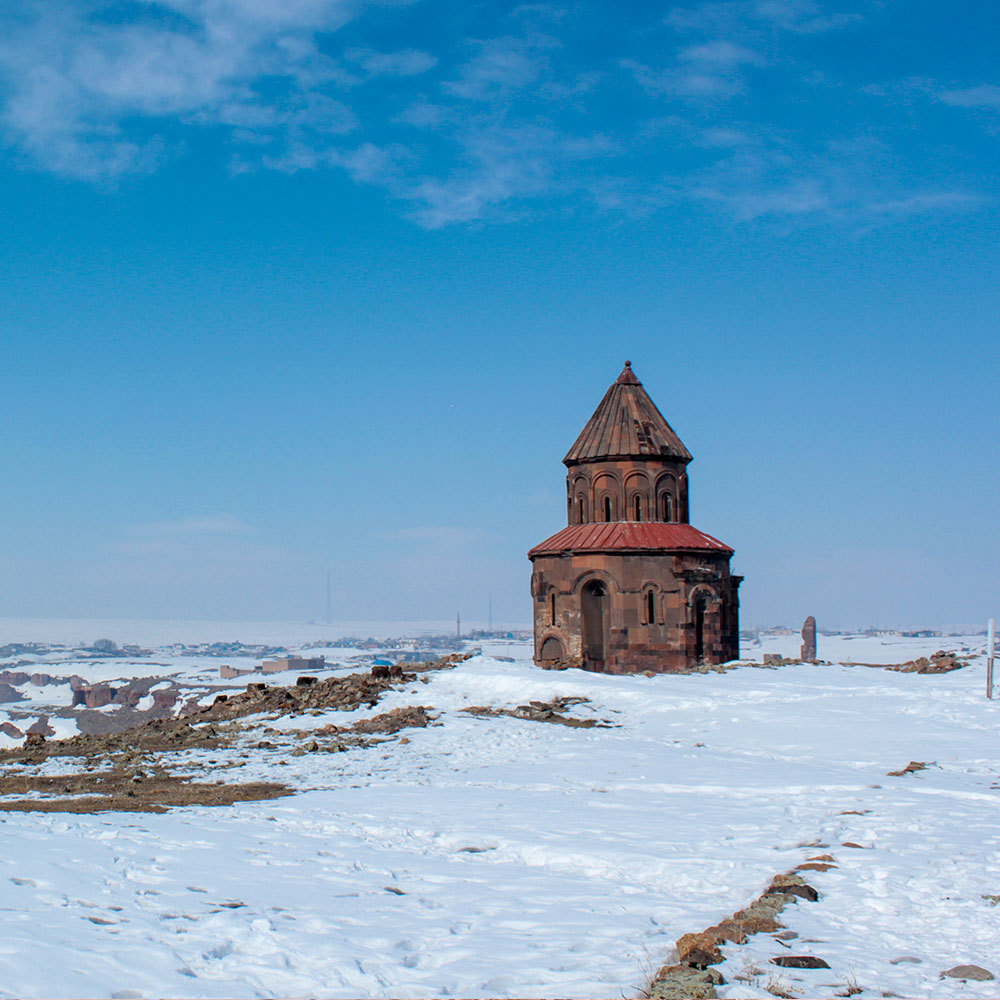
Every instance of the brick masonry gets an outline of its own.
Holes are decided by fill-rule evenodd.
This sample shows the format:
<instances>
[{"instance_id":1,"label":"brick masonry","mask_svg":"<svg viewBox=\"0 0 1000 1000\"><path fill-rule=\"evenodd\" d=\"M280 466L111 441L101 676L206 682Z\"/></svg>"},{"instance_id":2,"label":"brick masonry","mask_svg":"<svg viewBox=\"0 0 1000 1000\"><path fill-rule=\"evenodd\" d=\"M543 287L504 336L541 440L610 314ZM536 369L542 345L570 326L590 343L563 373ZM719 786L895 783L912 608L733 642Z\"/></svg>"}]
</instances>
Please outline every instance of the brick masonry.
<instances>
[{"instance_id":1,"label":"brick masonry","mask_svg":"<svg viewBox=\"0 0 1000 1000\"><path fill-rule=\"evenodd\" d=\"M661 531L662 542L639 544L622 537L596 545L592 540L563 546L543 543L528 552L533 566L531 585L534 613L535 662L542 665L579 658L586 669L611 673L683 671L699 663L721 663L738 657L738 588L742 578L730 573L731 550L707 535L702 542L690 528L684 538L670 539L670 532ZM569 525L608 522L689 524L687 463L692 459L627 365L613 384L564 461L567 466L567 505Z\"/></svg>"}]
</instances>

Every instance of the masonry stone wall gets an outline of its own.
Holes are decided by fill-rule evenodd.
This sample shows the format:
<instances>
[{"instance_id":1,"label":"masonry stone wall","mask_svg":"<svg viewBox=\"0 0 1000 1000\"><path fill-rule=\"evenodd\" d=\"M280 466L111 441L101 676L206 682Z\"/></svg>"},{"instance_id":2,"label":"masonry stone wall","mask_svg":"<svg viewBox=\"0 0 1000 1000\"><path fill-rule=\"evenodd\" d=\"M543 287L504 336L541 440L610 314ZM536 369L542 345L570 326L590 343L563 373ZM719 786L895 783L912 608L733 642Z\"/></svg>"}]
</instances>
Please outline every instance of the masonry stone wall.
<instances>
[{"instance_id":1,"label":"masonry stone wall","mask_svg":"<svg viewBox=\"0 0 1000 1000\"><path fill-rule=\"evenodd\" d=\"M731 576L727 553L592 552L537 556L534 561L532 585L536 661L581 657L586 668L616 673L651 670L656 672L684 670L698 662L721 663L738 657L738 587L741 578ZM584 587L597 581L604 589L604 660L592 659L584 648ZM698 640L698 598L704 600L700 650ZM542 649L551 638L559 643L558 652L550 642L546 656Z\"/></svg>"}]
</instances>

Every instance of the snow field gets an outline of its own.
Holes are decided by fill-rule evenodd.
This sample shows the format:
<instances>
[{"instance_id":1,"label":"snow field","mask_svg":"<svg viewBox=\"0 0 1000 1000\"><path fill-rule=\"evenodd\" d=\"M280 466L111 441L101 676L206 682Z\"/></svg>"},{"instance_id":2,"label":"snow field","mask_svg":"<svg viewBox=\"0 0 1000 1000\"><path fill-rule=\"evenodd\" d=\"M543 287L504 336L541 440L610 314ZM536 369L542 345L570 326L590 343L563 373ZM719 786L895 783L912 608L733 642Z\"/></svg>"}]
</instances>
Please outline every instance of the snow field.
<instances>
[{"instance_id":1,"label":"snow field","mask_svg":"<svg viewBox=\"0 0 1000 1000\"><path fill-rule=\"evenodd\" d=\"M0 996L110 996L128 990L156 996L632 996L670 955L676 937L717 923L761 893L772 876L822 852L834 855L837 869L805 873L822 898L786 908L781 920L801 936L785 947L767 934L725 949L723 997L762 996L770 976L798 995L830 994L856 979L863 998L889 991L906 996L994 996L997 984L939 980L939 971L969 961L995 972L1000 912L980 896L1000 892L995 705L982 699L982 660L953 674L922 676L865 668L805 665L678 677L609 677L574 671L556 673L480 657L385 696L376 708L265 722L287 732L344 724L407 704L432 706L439 724L405 731L376 749L292 756L287 749L186 753L190 772L230 780L282 780L304 790L293 797L221 808L184 808L165 814L0 814ZM462 713L467 705L509 706L559 696L588 697L573 714L610 721L616 728L586 729ZM813 954L829 962L830 970L782 970L767 961L778 954ZM916 653L892 654L892 662L935 650L946 640L909 640ZM900 778L885 775L912 759L938 765ZM822 640L821 656L841 655L833 640ZM735 977L756 966L764 971L746 983Z\"/></svg>"}]
</instances>

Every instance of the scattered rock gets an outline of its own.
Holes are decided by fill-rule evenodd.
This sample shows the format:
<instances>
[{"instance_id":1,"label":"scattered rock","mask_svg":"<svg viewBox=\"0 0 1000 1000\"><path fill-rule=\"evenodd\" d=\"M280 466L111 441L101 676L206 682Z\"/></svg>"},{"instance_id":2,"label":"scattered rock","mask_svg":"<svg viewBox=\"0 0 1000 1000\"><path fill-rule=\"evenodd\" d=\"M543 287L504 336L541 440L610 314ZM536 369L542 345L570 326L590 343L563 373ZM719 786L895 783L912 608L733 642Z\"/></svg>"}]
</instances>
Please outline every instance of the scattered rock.
<instances>
[{"instance_id":1,"label":"scattered rock","mask_svg":"<svg viewBox=\"0 0 1000 1000\"><path fill-rule=\"evenodd\" d=\"M905 767L899 770L887 772L887 776L901 776L909 773L913 773L929 768L927 767L935 762L910 761Z\"/></svg>"},{"instance_id":2,"label":"scattered rock","mask_svg":"<svg viewBox=\"0 0 1000 1000\"><path fill-rule=\"evenodd\" d=\"M969 964L956 966L939 974L943 977L948 977L962 980L991 981L996 978L992 973L985 969L976 965Z\"/></svg>"},{"instance_id":3,"label":"scattered rock","mask_svg":"<svg viewBox=\"0 0 1000 1000\"><path fill-rule=\"evenodd\" d=\"M554 723L579 728L611 728L612 724L606 721L599 722L592 719L580 719L564 714L564 710L574 705L586 703L589 699L581 697L567 697L556 697L549 702L532 701L525 705L520 705L512 709L500 709L489 706L472 706L462 709L463 712L483 717L507 716L530 721Z\"/></svg>"},{"instance_id":4,"label":"scattered rock","mask_svg":"<svg viewBox=\"0 0 1000 1000\"><path fill-rule=\"evenodd\" d=\"M723 976L714 969L698 969L682 963L661 967L647 991L650 1000L683 1000L688 997L692 1000L708 1000L717 996L714 986L724 984Z\"/></svg>"},{"instance_id":5,"label":"scattered rock","mask_svg":"<svg viewBox=\"0 0 1000 1000\"><path fill-rule=\"evenodd\" d=\"M922 961L919 957L905 955L890 959L890 964L894 965L903 964L922 964Z\"/></svg>"},{"instance_id":6,"label":"scattered rock","mask_svg":"<svg viewBox=\"0 0 1000 1000\"><path fill-rule=\"evenodd\" d=\"M745 924L730 917L707 929L705 933L714 937L717 942L726 941L738 944L744 943L747 938L747 932Z\"/></svg>"},{"instance_id":7,"label":"scattered rock","mask_svg":"<svg viewBox=\"0 0 1000 1000\"><path fill-rule=\"evenodd\" d=\"M811 886L804 882L802 878L792 873L775 876L770 886L765 892L765 896L772 895L791 895L811 901L816 901L819 897L819 893Z\"/></svg>"},{"instance_id":8,"label":"scattered rock","mask_svg":"<svg viewBox=\"0 0 1000 1000\"><path fill-rule=\"evenodd\" d=\"M963 668L968 665L967 661L960 660L954 651L938 650L929 657L922 657L899 664L888 666L887 669L899 672L909 672L921 674L938 674Z\"/></svg>"},{"instance_id":9,"label":"scattered rock","mask_svg":"<svg viewBox=\"0 0 1000 1000\"><path fill-rule=\"evenodd\" d=\"M827 962L820 958L813 956L805 955L801 956L790 955L786 956L781 956L770 959L770 963L784 968L811 969L830 968Z\"/></svg>"},{"instance_id":10,"label":"scattered rock","mask_svg":"<svg viewBox=\"0 0 1000 1000\"><path fill-rule=\"evenodd\" d=\"M718 949L716 937L708 931L698 933L687 933L677 940L676 945L681 963L702 969L709 965L717 964L723 961L723 957Z\"/></svg>"}]
</instances>

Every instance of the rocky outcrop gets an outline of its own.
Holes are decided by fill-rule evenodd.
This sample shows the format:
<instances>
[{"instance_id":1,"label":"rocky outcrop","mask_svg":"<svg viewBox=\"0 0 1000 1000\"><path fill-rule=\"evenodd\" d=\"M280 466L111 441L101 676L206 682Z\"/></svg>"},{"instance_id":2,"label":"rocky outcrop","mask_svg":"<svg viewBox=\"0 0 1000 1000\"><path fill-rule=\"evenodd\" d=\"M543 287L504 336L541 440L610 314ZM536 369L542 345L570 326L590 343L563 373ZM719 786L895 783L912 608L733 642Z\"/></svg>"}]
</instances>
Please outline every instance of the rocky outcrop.
<instances>
[{"instance_id":1,"label":"rocky outcrop","mask_svg":"<svg viewBox=\"0 0 1000 1000\"><path fill-rule=\"evenodd\" d=\"M25 700L25 696L10 684L0 682L0 703L8 703L21 701Z\"/></svg>"},{"instance_id":2,"label":"rocky outcrop","mask_svg":"<svg viewBox=\"0 0 1000 1000\"><path fill-rule=\"evenodd\" d=\"M115 697L116 691L108 685L104 684L77 687L74 691L71 707L84 706L91 709L101 708L111 703Z\"/></svg>"}]
</instances>

